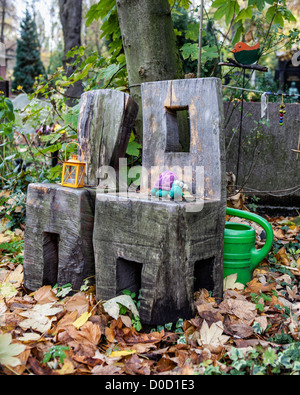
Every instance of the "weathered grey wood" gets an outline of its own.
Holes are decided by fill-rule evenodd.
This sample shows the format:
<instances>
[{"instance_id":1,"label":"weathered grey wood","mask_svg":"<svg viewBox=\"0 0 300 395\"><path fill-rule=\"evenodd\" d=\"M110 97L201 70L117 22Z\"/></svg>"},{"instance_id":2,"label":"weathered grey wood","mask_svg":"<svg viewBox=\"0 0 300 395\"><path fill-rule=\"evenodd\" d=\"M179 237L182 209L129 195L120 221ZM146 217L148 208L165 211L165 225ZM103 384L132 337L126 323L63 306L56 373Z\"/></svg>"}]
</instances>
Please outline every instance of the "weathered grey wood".
<instances>
[{"instance_id":1,"label":"weathered grey wood","mask_svg":"<svg viewBox=\"0 0 300 395\"><path fill-rule=\"evenodd\" d=\"M142 84L142 93L144 129L143 148L143 176L141 193L127 196L121 193L117 195L97 193L93 239L96 268L96 291L98 299L108 299L114 297L127 283L130 290L141 288L141 302L140 313L142 322L151 325L174 322L179 318L190 318L194 312L193 297L194 291L202 287L212 291L215 296L222 297L223 275L223 244L226 206L225 177L225 156L221 81L214 78L202 79L166 81ZM185 166L191 167L190 188L196 193L197 201L188 203L160 200L149 196L149 190L153 185L161 171L169 167L176 167L179 172ZM188 109L190 118L190 143L189 152L177 152L179 148L178 139L180 134L174 112ZM204 168L204 184L197 185L197 172ZM126 272L121 282L123 261L125 270L136 271L128 276ZM140 277L140 284L132 284L132 278L137 282Z\"/></svg>"},{"instance_id":2,"label":"weathered grey wood","mask_svg":"<svg viewBox=\"0 0 300 395\"><path fill-rule=\"evenodd\" d=\"M95 189L89 188L76 189L68 188L53 184L29 184L27 195L24 264L24 285L30 290L35 290L44 285L57 285L61 286L67 283L71 283L74 290L78 290L86 278L94 275L94 256L92 238L94 221Z\"/></svg>"},{"instance_id":3,"label":"weathered grey wood","mask_svg":"<svg viewBox=\"0 0 300 395\"><path fill-rule=\"evenodd\" d=\"M94 215L95 189L91 188L74 189L51 184L31 184L28 188L26 211L26 220L24 266L25 286L32 291L44 285L49 285L71 283L74 289L79 289L84 279L94 275L94 257L92 239ZM136 104L128 94L110 90L97 90L82 94L78 127L78 142L82 146L87 164L87 171L86 184L94 186L98 185L97 179L98 171L101 166L111 166L117 171L119 163L119 158L125 156L127 146L131 131L138 109Z\"/></svg>"},{"instance_id":4,"label":"weathered grey wood","mask_svg":"<svg viewBox=\"0 0 300 395\"><path fill-rule=\"evenodd\" d=\"M225 176L225 155L223 125L224 117L221 80L217 78L202 78L200 79L191 79L146 83L142 85L144 134L143 143L143 166L146 170L143 175L141 189L145 191L150 189L165 166L169 167L176 166L192 166L192 181L185 180L200 198L204 191L197 182L197 166L205 168L205 182L204 186L205 198L224 200ZM171 138L175 139L174 132L169 126L170 110L175 112L181 109L188 109L190 121L190 147L189 152L172 152L168 149L168 134L172 133ZM158 166L151 179L151 174L149 170L153 166Z\"/></svg>"},{"instance_id":5,"label":"weathered grey wood","mask_svg":"<svg viewBox=\"0 0 300 395\"><path fill-rule=\"evenodd\" d=\"M97 299L105 300L115 297L120 290L120 276L117 272L117 263L119 258L126 261L137 263L137 271L141 266L141 284L140 317L143 323L151 325L161 324L169 322L176 322L178 318L191 318L194 313L194 303L193 298L194 292L201 288L205 288L213 292L216 297L222 297L223 268L222 264L223 242L223 236L225 220L225 206L218 201L209 201L204 207L202 211L193 213L187 210L197 203L177 203L164 201L149 201L147 195L134 194L136 196L125 197L97 193L93 242L95 250ZM129 289L132 284L129 280L128 284L122 282L123 289ZM130 289L136 291L136 287Z\"/></svg>"},{"instance_id":6,"label":"weathered grey wood","mask_svg":"<svg viewBox=\"0 0 300 395\"><path fill-rule=\"evenodd\" d=\"M111 166L118 171L119 157L125 157L126 151L132 128L138 111L138 107L134 100L127 94L122 92L106 89L85 92L81 97L81 101L78 124L78 142L84 151L85 159L87 163L86 178L86 185L92 186L96 186L100 183L97 177L99 177L98 169L102 166L106 165Z\"/></svg>"}]
</instances>

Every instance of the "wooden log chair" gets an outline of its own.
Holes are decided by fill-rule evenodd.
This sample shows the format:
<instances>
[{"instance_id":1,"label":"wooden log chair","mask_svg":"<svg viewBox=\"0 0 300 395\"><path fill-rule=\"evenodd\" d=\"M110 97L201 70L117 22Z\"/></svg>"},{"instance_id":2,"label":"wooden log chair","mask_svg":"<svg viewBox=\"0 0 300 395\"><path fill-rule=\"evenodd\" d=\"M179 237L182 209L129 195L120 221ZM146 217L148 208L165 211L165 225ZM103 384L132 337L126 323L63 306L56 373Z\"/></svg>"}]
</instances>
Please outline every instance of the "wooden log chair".
<instances>
[{"instance_id":1,"label":"wooden log chair","mask_svg":"<svg viewBox=\"0 0 300 395\"><path fill-rule=\"evenodd\" d=\"M153 82L142 84L143 136L143 168L140 193L123 192L115 193L105 193L98 191L96 195L93 241L95 254L96 282L96 291L98 299L107 300L121 294L126 288L140 296L140 319L145 324L153 325L174 322L179 318L190 318L194 313L194 292L202 288L212 291L214 296L221 297L223 290L223 246L226 204L225 181L225 151L223 125L223 110L221 80L213 78ZM196 201L173 200L151 196L150 191L161 172L167 169L178 171L177 177L187 183Z\"/></svg>"},{"instance_id":2,"label":"wooden log chair","mask_svg":"<svg viewBox=\"0 0 300 395\"><path fill-rule=\"evenodd\" d=\"M81 100L78 124L78 142L82 147L85 155L84 159L87 163L84 188L76 189L54 184L35 183L28 186L26 210L25 247L24 256L24 286L30 290L35 290L44 285L61 286L71 282L73 290L79 290L85 279L95 275L95 268L93 240L94 219L96 188L103 181L97 169L106 165L117 169L120 156L124 157L132 128L138 111L138 106L128 94L111 90L94 90L83 94Z\"/></svg>"}]
</instances>

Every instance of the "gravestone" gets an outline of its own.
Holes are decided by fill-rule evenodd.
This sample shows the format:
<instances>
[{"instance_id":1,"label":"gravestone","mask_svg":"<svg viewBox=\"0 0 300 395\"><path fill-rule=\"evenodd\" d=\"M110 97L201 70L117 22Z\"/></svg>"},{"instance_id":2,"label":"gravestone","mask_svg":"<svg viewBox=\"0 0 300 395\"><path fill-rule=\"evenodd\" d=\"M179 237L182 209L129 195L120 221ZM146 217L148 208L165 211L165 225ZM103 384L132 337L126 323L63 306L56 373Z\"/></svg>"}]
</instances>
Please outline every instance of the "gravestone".
<instances>
[{"instance_id":1,"label":"gravestone","mask_svg":"<svg viewBox=\"0 0 300 395\"><path fill-rule=\"evenodd\" d=\"M117 166L120 156L125 154L126 147L138 108L129 95L118 91L102 90L95 90L82 95L78 128L78 142L84 146L87 163L87 182L93 186L77 189L51 184L30 184L28 188L26 210L25 246L24 255L24 285L30 290L35 290L44 285L56 285L61 286L67 283L71 283L74 290L78 290L85 279L94 275L95 269L93 243L93 235L95 200L97 180L96 173L99 165L108 165Z\"/></svg>"},{"instance_id":2,"label":"gravestone","mask_svg":"<svg viewBox=\"0 0 300 395\"><path fill-rule=\"evenodd\" d=\"M174 322L179 318L190 318L194 313L194 291L205 287L217 297L222 297L223 271L223 245L226 205L225 182L225 158L221 80L215 78L163 81L142 84L143 122L143 165L141 193L122 192L114 194L97 192L96 196L93 241L95 256L97 298L105 300L112 298L128 289L133 292L140 292L140 316L143 323L153 325L169 322ZM195 198L194 202L163 200L150 195L150 190L161 172L167 169L176 170L188 185ZM188 131L181 131L179 119L183 114L187 119Z\"/></svg>"}]
</instances>

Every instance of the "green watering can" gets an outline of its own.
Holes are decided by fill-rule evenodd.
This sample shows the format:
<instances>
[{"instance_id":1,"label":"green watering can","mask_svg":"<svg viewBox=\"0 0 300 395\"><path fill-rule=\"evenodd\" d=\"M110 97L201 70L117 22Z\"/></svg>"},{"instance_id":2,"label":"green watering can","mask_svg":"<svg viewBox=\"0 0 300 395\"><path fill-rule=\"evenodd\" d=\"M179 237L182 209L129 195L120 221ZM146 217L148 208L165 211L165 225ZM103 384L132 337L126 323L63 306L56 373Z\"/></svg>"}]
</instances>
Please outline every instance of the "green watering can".
<instances>
[{"instance_id":1,"label":"green watering can","mask_svg":"<svg viewBox=\"0 0 300 395\"><path fill-rule=\"evenodd\" d=\"M263 218L258 215L248 212L231 208L226 208L226 214L247 219L257 223L266 231L266 241L264 246L259 250L255 248L256 231L251 226L243 224L231 222L225 222L224 245L224 257L223 261L224 269L224 278L232 274L237 273L237 281L245 285L252 279L252 273L255 268L264 258L270 251L273 241L273 231L271 225Z\"/></svg>"}]
</instances>

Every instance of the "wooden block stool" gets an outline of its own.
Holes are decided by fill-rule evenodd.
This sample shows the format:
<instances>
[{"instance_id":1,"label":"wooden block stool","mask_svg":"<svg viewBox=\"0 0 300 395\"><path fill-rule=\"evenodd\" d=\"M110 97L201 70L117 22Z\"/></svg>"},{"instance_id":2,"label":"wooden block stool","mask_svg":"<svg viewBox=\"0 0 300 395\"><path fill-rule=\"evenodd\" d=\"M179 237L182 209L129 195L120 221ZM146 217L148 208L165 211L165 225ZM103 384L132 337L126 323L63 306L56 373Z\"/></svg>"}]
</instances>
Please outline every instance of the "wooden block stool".
<instances>
[{"instance_id":1,"label":"wooden block stool","mask_svg":"<svg viewBox=\"0 0 300 395\"><path fill-rule=\"evenodd\" d=\"M109 90L96 90L82 94L78 125L78 142L83 146L87 167L85 182L89 187L75 189L52 184L30 184L28 188L26 211L26 218L24 264L24 285L30 290L35 290L44 285L63 285L71 282L73 290L78 290L86 278L94 275L95 269L93 242L94 213L96 188L101 180L101 171L98 175L98 168L105 165L117 168L119 159L125 156L128 141L138 109L137 105L129 95L121 92Z\"/></svg>"},{"instance_id":2,"label":"wooden block stool","mask_svg":"<svg viewBox=\"0 0 300 395\"><path fill-rule=\"evenodd\" d=\"M30 184L27 193L25 242L24 263L24 285L30 290L35 290L44 285L61 286L71 282L73 290L78 290L86 278L94 275L94 254L92 240L94 221L94 210L96 189L88 188L73 189L53 184Z\"/></svg>"},{"instance_id":3,"label":"wooden block stool","mask_svg":"<svg viewBox=\"0 0 300 395\"><path fill-rule=\"evenodd\" d=\"M109 194L97 193L96 197L95 218L93 240L96 266L96 290L98 298L106 300L122 293L125 288L135 292L141 291L140 316L143 323L153 325L174 322L179 318L190 318L194 313L194 291L204 288L213 292L214 296L221 297L223 289L223 245L226 204L225 181L225 154L223 124L223 110L221 80L214 78L181 80L146 83L142 85L143 121L143 167L141 193L127 193ZM158 176L163 170L175 168L179 171L184 168L188 176L183 178L197 198L195 202L165 200L150 196L150 191ZM186 130L181 125L188 125Z\"/></svg>"}]
</instances>

